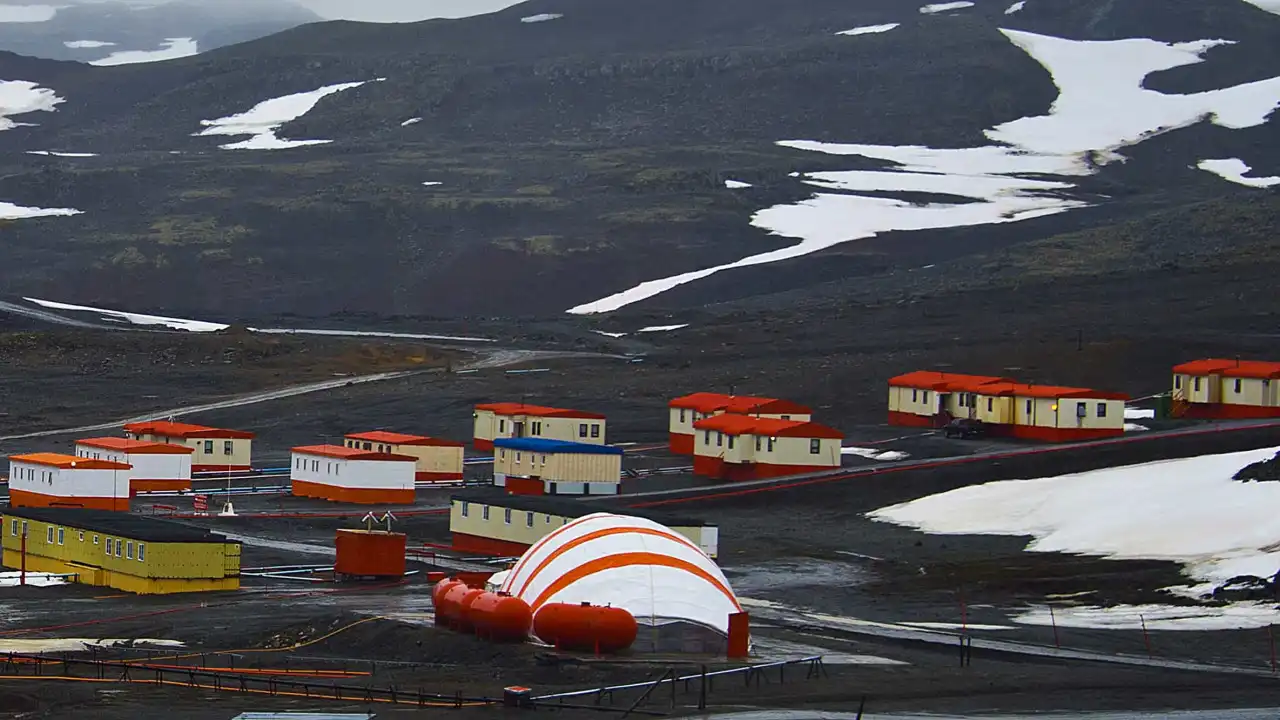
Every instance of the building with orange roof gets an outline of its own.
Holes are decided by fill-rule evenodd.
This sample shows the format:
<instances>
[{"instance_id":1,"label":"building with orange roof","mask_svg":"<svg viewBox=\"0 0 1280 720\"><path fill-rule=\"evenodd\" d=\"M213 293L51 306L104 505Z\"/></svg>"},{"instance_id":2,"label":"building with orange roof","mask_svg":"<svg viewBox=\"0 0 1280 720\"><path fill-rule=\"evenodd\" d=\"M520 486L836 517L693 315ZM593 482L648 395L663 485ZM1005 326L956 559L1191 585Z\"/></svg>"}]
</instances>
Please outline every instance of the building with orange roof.
<instances>
[{"instance_id":1,"label":"building with orange roof","mask_svg":"<svg viewBox=\"0 0 1280 720\"><path fill-rule=\"evenodd\" d=\"M224 471L246 471L251 469L252 442L255 436L252 432L211 427L171 421L148 421L126 424L123 429L129 439L186 446L193 449L192 473Z\"/></svg>"},{"instance_id":2,"label":"building with orange roof","mask_svg":"<svg viewBox=\"0 0 1280 720\"><path fill-rule=\"evenodd\" d=\"M416 458L412 456L364 450L335 445L312 445L292 448L291 469L291 487L293 496L315 498L338 502L360 504L412 504L415 498L415 470Z\"/></svg>"},{"instance_id":3,"label":"building with orange roof","mask_svg":"<svg viewBox=\"0 0 1280 720\"><path fill-rule=\"evenodd\" d=\"M669 403L669 446L671 451L678 454L695 455L695 422L725 413L731 413L761 418L802 421L806 422L812 419L811 408L786 400L766 397L744 396L706 392L699 392L673 399Z\"/></svg>"},{"instance_id":4,"label":"building with orange roof","mask_svg":"<svg viewBox=\"0 0 1280 720\"><path fill-rule=\"evenodd\" d=\"M694 422L695 440L694 473L711 478L736 481L816 472L840 467L842 433L832 428L809 421L761 418L733 413L724 413Z\"/></svg>"},{"instance_id":5,"label":"building with orange roof","mask_svg":"<svg viewBox=\"0 0 1280 720\"><path fill-rule=\"evenodd\" d=\"M91 509L128 512L129 508L131 465L108 460L92 459L57 453L33 453L10 456L9 489L9 506L34 508L55 507Z\"/></svg>"},{"instance_id":6,"label":"building with orange roof","mask_svg":"<svg viewBox=\"0 0 1280 720\"><path fill-rule=\"evenodd\" d=\"M889 424L911 427L942 427L957 417L983 421L993 434L1054 442L1096 439L1121 435L1124 431L1124 405L1128 395L1077 387L1026 384L1011 378L928 371L915 371L889 379Z\"/></svg>"},{"instance_id":7,"label":"building with orange roof","mask_svg":"<svg viewBox=\"0 0 1280 720\"><path fill-rule=\"evenodd\" d=\"M606 437L606 417L600 414L576 410L509 402L477 404L473 414L474 422L473 445L477 450L493 451L493 441L498 438L536 438L603 445Z\"/></svg>"},{"instance_id":8,"label":"building with orange roof","mask_svg":"<svg viewBox=\"0 0 1280 720\"><path fill-rule=\"evenodd\" d=\"M420 482L451 484L463 480L464 454L464 443L433 437L378 430L346 434L343 445L351 449L411 456L415 458L416 480Z\"/></svg>"},{"instance_id":9,"label":"building with orange roof","mask_svg":"<svg viewBox=\"0 0 1280 720\"><path fill-rule=\"evenodd\" d=\"M127 464L132 467L130 475L130 493L158 491L182 491L191 489L191 461L194 449L188 446L113 437L100 437L76 440L75 455L82 458L97 460L105 460Z\"/></svg>"},{"instance_id":10,"label":"building with orange roof","mask_svg":"<svg viewBox=\"0 0 1280 720\"><path fill-rule=\"evenodd\" d=\"M1280 362L1209 358L1182 363L1173 368L1173 381L1172 396L1175 415L1193 418L1223 418L1240 419L1280 417Z\"/></svg>"}]
</instances>

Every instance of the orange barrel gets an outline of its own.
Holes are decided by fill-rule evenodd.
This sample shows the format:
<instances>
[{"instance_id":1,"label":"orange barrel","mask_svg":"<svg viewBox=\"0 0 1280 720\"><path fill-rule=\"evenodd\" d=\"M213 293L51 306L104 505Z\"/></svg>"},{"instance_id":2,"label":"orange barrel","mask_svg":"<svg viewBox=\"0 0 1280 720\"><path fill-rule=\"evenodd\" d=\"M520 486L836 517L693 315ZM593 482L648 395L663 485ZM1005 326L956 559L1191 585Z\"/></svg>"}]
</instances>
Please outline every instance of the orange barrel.
<instances>
[{"instance_id":1,"label":"orange barrel","mask_svg":"<svg viewBox=\"0 0 1280 720\"><path fill-rule=\"evenodd\" d=\"M577 605L565 603L550 603L543 606L534 617L533 632L542 641L562 649L589 652L612 653L624 650L633 644L638 634L638 625L633 615L623 608L593 606L587 603Z\"/></svg>"},{"instance_id":2,"label":"orange barrel","mask_svg":"<svg viewBox=\"0 0 1280 720\"><path fill-rule=\"evenodd\" d=\"M485 591L481 588L473 588L469 587L461 597L460 602L460 610L454 628L461 632L473 632L476 628L471 609L474 603Z\"/></svg>"},{"instance_id":3,"label":"orange barrel","mask_svg":"<svg viewBox=\"0 0 1280 720\"><path fill-rule=\"evenodd\" d=\"M445 599L449 590L458 585L462 584L461 581L454 579L446 579L437 582L432 591L432 599L435 610L435 621L437 625L447 625L448 614L448 610Z\"/></svg>"},{"instance_id":4,"label":"orange barrel","mask_svg":"<svg viewBox=\"0 0 1280 720\"><path fill-rule=\"evenodd\" d=\"M497 642L522 642L527 639L532 623L532 612L528 604L519 598L508 595L484 591L470 606L470 616L479 636Z\"/></svg>"},{"instance_id":5,"label":"orange barrel","mask_svg":"<svg viewBox=\"0 0 1280 720\"><path fill-rule=\"evenodd\" d=\"M448 588L437 607L436 613L442 617L444 626L456 629L465 624L464 612L462 608L462 601L470 589L465 583L459 582Z\"/></svg>"}]
</instances>

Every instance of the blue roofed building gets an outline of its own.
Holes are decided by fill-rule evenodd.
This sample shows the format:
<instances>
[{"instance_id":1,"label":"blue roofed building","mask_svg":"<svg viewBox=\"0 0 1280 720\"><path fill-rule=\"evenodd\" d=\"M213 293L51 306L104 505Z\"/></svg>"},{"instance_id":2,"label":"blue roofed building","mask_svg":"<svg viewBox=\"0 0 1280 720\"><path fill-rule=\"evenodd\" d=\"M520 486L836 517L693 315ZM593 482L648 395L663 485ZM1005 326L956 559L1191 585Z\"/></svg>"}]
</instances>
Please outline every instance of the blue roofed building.
<instances>
[{"instance_id":1,"label":"blue roofed building","mask_svg":"<svg viewBox=\"0 0 1280 720\"><path fill-rule=\"evenodd\" d=\"M499 438L494 441L494 483L511 494L528 495L610 495L618 493L622 469L621 464L623 450L619 447L551 439L525 437L521 438Z\"/></svg>"}]
</instances>

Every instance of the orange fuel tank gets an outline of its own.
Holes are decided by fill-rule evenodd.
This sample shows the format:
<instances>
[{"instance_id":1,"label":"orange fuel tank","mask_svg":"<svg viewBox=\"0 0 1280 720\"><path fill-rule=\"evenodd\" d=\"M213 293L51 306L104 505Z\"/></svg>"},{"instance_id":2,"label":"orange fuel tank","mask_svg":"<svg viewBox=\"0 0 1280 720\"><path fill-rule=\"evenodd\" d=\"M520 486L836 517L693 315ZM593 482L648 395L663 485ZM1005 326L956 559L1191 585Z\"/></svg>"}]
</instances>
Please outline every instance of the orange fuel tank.
<instances>
[{"instance_id":1,"label":"orange fuel tank","mask_svg":"<svg viewBox=\"0 0 1280 720\"><path fill-rule=\"evenodd\" d=\"M436 609L436 613L442 620L442 624L453 629L461 629L468 626L462 604L464 597L472 590L463 583L457 581L445 591Z\"/></svg>"},{"instance_id":2,"label":"orange fuel tank","mask_svg":"<svg viewBox=\"0 0 1280 720\"><path fill-rule=\"evenodd\" d=\"M630 612L621 608L594 606L587 604L550 603L543 606L534 617L533 632L539 639L560 649L606 653L618 652L630 647L638 635L638 624Z\"/></svg>"},{"instance_id":3,"label":"orange fuel tank","mask_svg":"<svg viewBox=\"0 0 1280 720\"><path fill-rule=\"evenodd\" d=\"M490 592L484 592L476 598L470 607L470 617L477 633L480 637L497 642L522 642L527 639L532 623L532 611L525 601L509 595Z\"/></svg>"},{"instance_id":4,"label":"orange fuel tank","mask_svg":"<svg viewBox=\"0 0 1280 720\"><path fill-rule=\"evenodd\" d=\"M435 621L437 625L448 625L448 617L450 610L447 602L445 598L450 590L459 585L464 584L460 581L455 579L447 579L437 582L432 591L432 599L435 612Z\"/></svg>"},{"instance_id":5,"label":"orange fuel tank","mask_svg":"<svg viewBox=\"0 0 1280 720\"><path fill-rule=\"evenodd\" d=\"M479 597L486 592L481 588L474 588L467 586L466 592L462 594L459 602L460 608L454 629L463 632L472 632L476 629L472 613L472 606Z\"/></svg>"}]
</instances>

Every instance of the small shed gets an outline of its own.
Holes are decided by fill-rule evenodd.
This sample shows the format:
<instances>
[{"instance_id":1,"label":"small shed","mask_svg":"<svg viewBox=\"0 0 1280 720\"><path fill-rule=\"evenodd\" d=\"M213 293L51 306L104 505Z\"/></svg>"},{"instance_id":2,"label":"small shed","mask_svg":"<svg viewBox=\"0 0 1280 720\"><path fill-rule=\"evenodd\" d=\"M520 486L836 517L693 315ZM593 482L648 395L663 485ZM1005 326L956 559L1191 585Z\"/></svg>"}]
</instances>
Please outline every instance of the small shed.
<instances>
[{"instance_id":1,"label":"small shed","mask_svg":"<svg viewBox=\"0 0 1280 720\"><path fill-rule=\"evenodd\" d=\"M130 482L130 493L161 491L183 491L191 489L192 457L195 450L188 446L115 437L99 437L76 440L75 453L78 457L96 460L106 460L131 465Z\"/></svg>"},{"instance_id":2,"label":"small shed","mask_svg":"<svg viewBox=\"0 0 1280 720\"><path fill-rule=\"evenodd\" d=\"M618 493L621 479L623 450L619 447L536 438L507 438L495 440L494 459L494 484L514 494L535 495L609 495Z\"/></svg>"},{"instance_id":3,"label":"small shed","mask_svg":"<svg viewBox=\"0 0 1280 720\"><path fill-rule=\"evenodd\" d=\"M412 504L415 499L415 458L407 455L365 451L337 445L313 445L292 448L291 483L293 495L353 504Z\"/></svg>"},{"instance_id":4,"label":"small shed","mask_svg":"<svg viewBox=\"0 0 1280 720\"><path fill-rule=\"evenodd\" d=\"M123 428L129 439L187 446L193 449L192 473L243 471L251 470L253 432L219 428L169 421L147 421L127 424Z\"/></svg>"}]
</instances>

